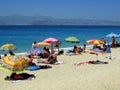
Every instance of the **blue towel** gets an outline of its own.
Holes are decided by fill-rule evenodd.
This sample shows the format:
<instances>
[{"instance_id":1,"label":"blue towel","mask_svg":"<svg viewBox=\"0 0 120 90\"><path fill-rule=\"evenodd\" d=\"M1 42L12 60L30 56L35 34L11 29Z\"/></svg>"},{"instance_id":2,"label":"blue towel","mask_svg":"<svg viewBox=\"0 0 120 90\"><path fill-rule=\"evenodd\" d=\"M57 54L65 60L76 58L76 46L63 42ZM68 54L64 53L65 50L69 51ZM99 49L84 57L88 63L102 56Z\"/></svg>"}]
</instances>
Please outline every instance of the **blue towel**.
<instances>
[{"instance_id":1,"label":"blue towel","mask_svg":"<svg viewBox=\"0 0 120 90\"><path fill-rule=\"evenodd\" d=\"M40 69L40 67L38 66L30 66L29 65L28 70L32 71Z\"/></svg>"}]
</instances>

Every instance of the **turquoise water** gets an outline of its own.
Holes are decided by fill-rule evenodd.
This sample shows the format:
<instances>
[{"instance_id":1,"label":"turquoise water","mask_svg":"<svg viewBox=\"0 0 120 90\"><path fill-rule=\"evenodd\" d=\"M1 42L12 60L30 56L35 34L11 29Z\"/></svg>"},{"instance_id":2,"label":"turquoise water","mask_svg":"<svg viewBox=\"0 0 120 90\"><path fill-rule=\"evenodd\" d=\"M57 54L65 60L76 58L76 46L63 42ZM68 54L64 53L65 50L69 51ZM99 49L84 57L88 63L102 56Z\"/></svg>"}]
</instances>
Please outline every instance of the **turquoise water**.
<instances>
[{"instance_id":1,"label":"turquoise water","mask_svg":"<svg viewBox=\"0 0 120 90\"><path fill-rule=\"evenodd\" d=\"M31 49L33 41L41 42L42 41L47 38L52 37L60 40L61 42L61 47L71 47L75 45L79 45L80 46L84 44L89 44L86 41L90 39L96 39L105 38L109 43L111 40L111 38L106 38L106 35L112 32L117 33L115 34L120 34L120 27L106 26L107 27L103 26L0 26L0 46L7 43L12 43L16 45L17 49L15 52L25 52ZM74 36L77 37L80 41L81 42L77 44L73 43L70 43L63 40L68 37L70 36ZM115 38L119 41L120 41L120 38ZM0 53L5 53L2 51L0 51Z\"/></svg>"}]
</instances>

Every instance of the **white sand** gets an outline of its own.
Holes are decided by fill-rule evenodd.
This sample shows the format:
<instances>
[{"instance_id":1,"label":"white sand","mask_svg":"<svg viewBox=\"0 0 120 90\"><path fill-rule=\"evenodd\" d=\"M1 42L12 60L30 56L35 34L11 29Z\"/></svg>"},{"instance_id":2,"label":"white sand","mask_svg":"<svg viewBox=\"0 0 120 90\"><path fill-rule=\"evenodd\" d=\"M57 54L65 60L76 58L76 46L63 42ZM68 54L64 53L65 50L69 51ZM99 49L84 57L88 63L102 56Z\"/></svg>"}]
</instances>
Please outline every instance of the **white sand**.
<instances>
[{"instance_id":1,"label":"white sand","mask_svg":"<svg viewBox=\"0 0 120 90\"><path fill-rule=\"evenodd\" d=\"M120 61L119 56L120 58L119 52L120 54L120 48L116 48L118 49L112 49L112 55L113 57L117 57L119 59L116 59L110 60L103 55L99 55L98 58L98 59L102 61L106 61L110 64L104 64L92 65L94 64L89 65L85 64L86 65L76 66L72 65L75 63L77 63L91 60L95 60L96 59L96 55L91 54L87 53L83 53L82 55L70 56L62 55L58 56L58 60L65 62L63 63L65 64L57 65L50 65L53 67L49 69L43 69L35 71L23 71L31 74L35 74L36 76L37 77L33 80L22 81L14 83L7 81L4 80L5 77L11 73L9 73L4 71L0 69L0 90L120 90ZM39 65L41 65L40 62Z\"/></svg>"}]
</instances>

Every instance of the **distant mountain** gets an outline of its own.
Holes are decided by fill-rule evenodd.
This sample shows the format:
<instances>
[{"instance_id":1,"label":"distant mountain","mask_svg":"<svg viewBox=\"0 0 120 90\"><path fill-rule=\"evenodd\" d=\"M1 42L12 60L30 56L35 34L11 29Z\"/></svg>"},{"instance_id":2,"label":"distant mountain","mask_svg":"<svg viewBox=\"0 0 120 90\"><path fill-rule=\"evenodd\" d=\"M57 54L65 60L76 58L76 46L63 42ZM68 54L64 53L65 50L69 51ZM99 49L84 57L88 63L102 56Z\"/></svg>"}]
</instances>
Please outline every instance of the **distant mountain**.
<instances>
[{"instance_id":1,"label":"distant mountain","mask_svg":"<svg viewBox=\"0 0 120 90\"><path fill-rule=\"evenodd\" d=\"M27 16L17 15L14 15L10 16L0 16L0 25L103 25L108 26L106 25L120 26L120 21L115 21L99 20L83 19L65 19L55 18L44 16Z\"/></svg>"}]
</instances>

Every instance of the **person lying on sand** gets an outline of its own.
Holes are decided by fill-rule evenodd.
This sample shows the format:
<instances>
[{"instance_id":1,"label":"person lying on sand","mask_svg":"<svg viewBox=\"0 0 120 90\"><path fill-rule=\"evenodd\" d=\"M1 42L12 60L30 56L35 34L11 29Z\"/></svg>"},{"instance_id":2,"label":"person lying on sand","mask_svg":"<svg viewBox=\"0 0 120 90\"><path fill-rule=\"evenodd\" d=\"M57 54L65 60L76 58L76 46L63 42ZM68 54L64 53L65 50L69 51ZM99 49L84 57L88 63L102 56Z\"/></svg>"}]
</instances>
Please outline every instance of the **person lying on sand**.
<instances>
[{"instance_id":1,"label":"person lying on sand","mask_svg":"<svg viewBox=\"0 0 120 90\"><path fill-rule=\"evenodd\" d=\"M11 75L6 77L5 80L25 80L31 78L35 78L35 75L33 74L21 73L20 74L12 73Z\"/></svg>"},{"instance_id":2,"label":"person lying on sand","mask_svg":"<svg viewBox=\"0 0 120 90\"><path fill-rule=\"evenodd\" d=\"M77 63L73 64L78 66L80 65L85 64L108 64L108 62L97 60L94 61L93 59L93 61L89 61Z\"/></svg>"},{"instance_id":3,"label":"person lying on sand","mask_svg":"<svg viewBox=\"0 0 120 90\"><path fill-rule=\"evenodd\" d=\"M42 63L51 64L55 64L57 61L57 55L56 54L52 54L46 59L48 60L44 60L40 62Z\"/></svg>"}]
</instances>

